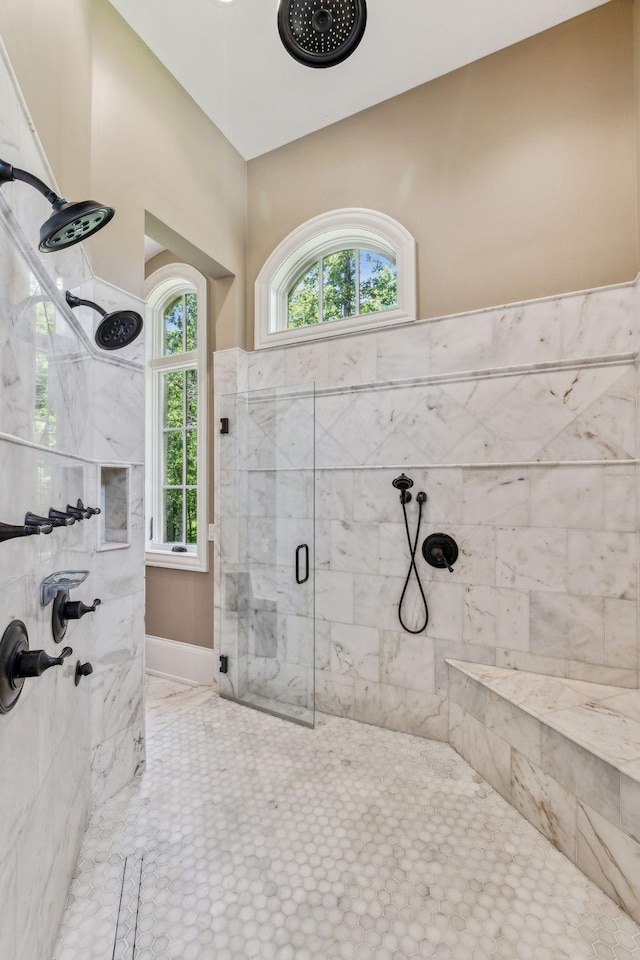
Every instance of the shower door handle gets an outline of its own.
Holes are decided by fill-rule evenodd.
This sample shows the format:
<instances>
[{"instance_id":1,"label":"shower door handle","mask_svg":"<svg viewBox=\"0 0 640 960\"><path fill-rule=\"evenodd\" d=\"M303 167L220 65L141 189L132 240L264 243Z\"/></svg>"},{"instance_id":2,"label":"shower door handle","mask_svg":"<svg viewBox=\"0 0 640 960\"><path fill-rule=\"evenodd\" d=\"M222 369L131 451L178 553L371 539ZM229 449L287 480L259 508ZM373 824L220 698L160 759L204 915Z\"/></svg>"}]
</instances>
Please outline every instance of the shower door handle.
<instances>
[{"instance_id":1,"label":"shower door handle","mask_svg":"<svg viewBox=\"0 0 640 960\"><path fill-rule=\"evenodd\" d=\"M307 544L300 544L296 549L295 561L296 571L296 584L301 585L307 582L309 578L309 548ZM301 576L300 563L300 559L301 551L304 551L304 569L305 571L304 576Z\"/></svg>"}]
</instances>

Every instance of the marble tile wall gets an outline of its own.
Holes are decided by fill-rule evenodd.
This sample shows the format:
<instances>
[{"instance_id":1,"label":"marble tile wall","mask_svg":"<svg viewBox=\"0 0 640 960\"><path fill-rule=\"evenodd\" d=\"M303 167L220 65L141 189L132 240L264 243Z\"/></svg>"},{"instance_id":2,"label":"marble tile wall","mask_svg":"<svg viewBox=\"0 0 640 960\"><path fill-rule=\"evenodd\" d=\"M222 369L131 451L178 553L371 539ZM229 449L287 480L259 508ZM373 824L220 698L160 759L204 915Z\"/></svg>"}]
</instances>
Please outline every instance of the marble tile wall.
<instances>
[{"instance_id":1,"label":"marble tile wall","mask_svg":"<svg viewBox=\"0 0 640 960\"><path fill-rule=\"evenodd\" d=\"M637 408L638 290L633 283L414 324L401 328L248 354L232 350L218 356L216 393L232 392L238 364L250 391L312 381L316 384L316 693L318 709L440 739L447 738L447 656L632 688L638 687ZM427 493L420 543L429 532L444 531L457 540L461 552L453 574L431 568L417 555L430 607L429 627L416 637L400 629L396 609L409 563L401 506L390 481L403 470ZM249 451L252 469L266 469L274 444L273 423L256 421ZM412 580L407 597L407 620L419 625L419 596ZM416 529L416 499L408 506L411 529ZM254 509L240 500L236 516ZM297 424L307 437L308 423Z\"/></svg>"},{"instance_id":2,"label":"marble tile wall","mask_svg":"<svg viewBox=\"0 0 640 960\"><path fill-rule=\"evenodd\" d=\"M81 247L46 255L37 253L39 227L51 210L44 198L22 183L5 184L0 193L0 454L4 476L0 491L0 522L20 524L28 510L45 516L51 506L63 509L81 498L87 506L100 504L100 463L131 466L131 542L123 549L99 552L99 519L86 520L51 534L8 541L0 545L0 595L3 613L2 632L14 618L25 621L32 648L60 654L51 634L51 607L40 603L40 583L47 575L59 570L89 570L85 585L72 592L72 599L103 600L97 612L69 625L64 641L74 653L63 665L25 682L23 694L11 712L0 716L0 764L4 770L0 790L0 897L3 905L0 929L0 956L22 960L49 960L91 804L108 798L133 776L145 757L142 710L143 560L142 521L143 375L138 344L111 357L93 344L94 319L72 313L63 301L65 288L102 303L132 306L133 298L94 279ZM51 183L52 178L5 57L0 49L0 156ZM93 663L94 673L74 686L76 661Z\"/></svg>"}]
</instances>

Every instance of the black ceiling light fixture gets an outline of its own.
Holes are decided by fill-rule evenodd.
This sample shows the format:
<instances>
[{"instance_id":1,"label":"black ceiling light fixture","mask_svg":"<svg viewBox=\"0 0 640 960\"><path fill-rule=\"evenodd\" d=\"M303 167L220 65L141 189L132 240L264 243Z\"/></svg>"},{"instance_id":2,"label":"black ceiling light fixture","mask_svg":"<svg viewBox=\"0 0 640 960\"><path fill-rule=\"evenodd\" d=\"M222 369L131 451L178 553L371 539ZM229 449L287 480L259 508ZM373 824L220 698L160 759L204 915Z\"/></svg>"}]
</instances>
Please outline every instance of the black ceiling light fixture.
<instances>
[{"instance_id":1,"label":"black ceiling light fixture","mask_svg":"<svg viewBox=\"0 0 640 960\"><path fill-rule=\"evenodd\" d=\"M78 298L67 290L65 296L67 304L73 309L79 306L87 306L101 314L102 319L96 331L95 338L96 343L102 350L116 350L127 346L135 340L142 330L143 322L141 315L131 310L125 310L109 313L97 304L91 301Z\"/></svg>"},{"instance_id":2,"label":"black ceiling light fixture","mask_svg":"<svg viewBox=\"0 0 640 960\"><path fill-rule=\"evenodd\" d=\"M114 209L94 201L69 202L64 198L60 197L37 177L0 159L0 186L13 181L20 181L28 184L40 192L53 205L53 213L41 228L39 248L43 253L67 248L82 241L99 230L111 220L115 213Z\"/></svg>"},{"instance_id":3,"label":"black ceiling light fixture","mask_svg":"<svg viewBox=\"0 0 640 960\"><path fill-rule=\"evenodd\" d=\"M278 10L278 28L282 42L292 57L304 65L316 68L326 68L340 63L352 54L360 42L365 30L367 18L366 0L280 0Z\"/></svg>"}]
</instances>

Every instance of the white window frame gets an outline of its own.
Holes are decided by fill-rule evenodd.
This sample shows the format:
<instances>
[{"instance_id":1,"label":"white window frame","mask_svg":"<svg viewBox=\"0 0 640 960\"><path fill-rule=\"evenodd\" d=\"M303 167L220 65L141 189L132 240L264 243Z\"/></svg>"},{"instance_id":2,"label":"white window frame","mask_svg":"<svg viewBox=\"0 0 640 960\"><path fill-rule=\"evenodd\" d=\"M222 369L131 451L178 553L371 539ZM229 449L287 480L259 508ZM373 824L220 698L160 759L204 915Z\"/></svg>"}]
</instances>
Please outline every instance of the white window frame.
<instances>
[{"instance_id":1,"label":"white window frame","mask_svg":"<svg viewBox=\"0 0 640 960\"><path fill-rule=\"evenodd\" d=\"M148 565L175 569L208 572L208 483L207 364L207 282L204 276L187 264L170 264L154 272L145 282L146 316L146 407L147 411L145 492L146 496L145 525L145 561ZM197 466L197 502L198 518L196 547L188 544L186 552L173 552L170 546L150 540L150 517L154 518L155 530L162 529L162 484L161 479L163 427L161 377L168 372L195 368L197 372L198 381ZM169 298L195 291L197 295L198 309L198 333L196 350L169 356L162 356L164 337L162 310Z\"/></svg>"},{"instance_id":2,"label":"white window frame","mask_svg":"<svg viewBox=\"0 0 640 960\"><path fill-rule=\"evenodd\" d=\"M322 214L302 224L286 237L271 254L260 271L255 284L255 349L339 336L358 331L414 321L417 316L416 245L413 236L394 219L378 211L361 208L347 208ZM395 262L397 270L397 307L390 309L291 329L287 328L288 316L288 294L293 284L307 269L324 256L350 247L371 250Z\"/></svg>"}]
</instances>

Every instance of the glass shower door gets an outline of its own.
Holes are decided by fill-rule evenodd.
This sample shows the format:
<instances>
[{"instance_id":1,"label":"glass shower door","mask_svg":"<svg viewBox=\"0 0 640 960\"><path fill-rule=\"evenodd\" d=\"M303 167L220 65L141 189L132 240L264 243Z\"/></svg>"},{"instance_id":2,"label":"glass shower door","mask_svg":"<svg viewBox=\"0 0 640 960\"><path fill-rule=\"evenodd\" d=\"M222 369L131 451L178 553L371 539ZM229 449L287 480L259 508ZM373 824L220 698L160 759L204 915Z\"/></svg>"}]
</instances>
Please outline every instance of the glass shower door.
<instances>
[{"instance_id":1,"label":"glass shower door","mask_svg":"<svg viewBox=\"0 0 640 960\"><path fill-rule=\"evenodd\" d=\"M314 536L315 514L315 396L312 384L231 395L223 399L223 415L229 418L229 434L220 438L221 578L221 652L226 658L227 673L221 676L220 694L236 701L310 726L314 724L315 684Z\"/></svg>"}]
</instances>

